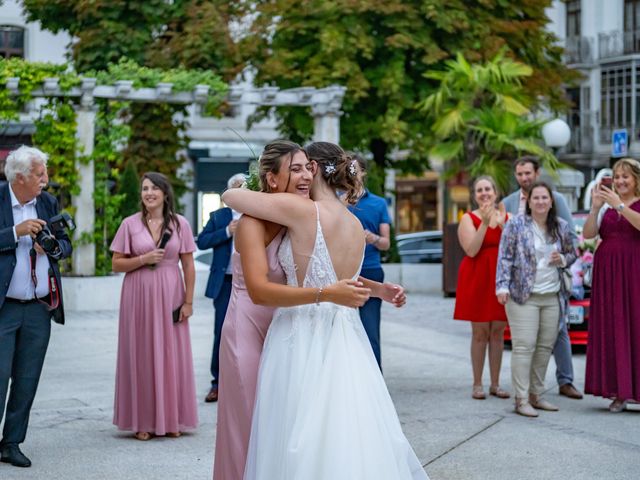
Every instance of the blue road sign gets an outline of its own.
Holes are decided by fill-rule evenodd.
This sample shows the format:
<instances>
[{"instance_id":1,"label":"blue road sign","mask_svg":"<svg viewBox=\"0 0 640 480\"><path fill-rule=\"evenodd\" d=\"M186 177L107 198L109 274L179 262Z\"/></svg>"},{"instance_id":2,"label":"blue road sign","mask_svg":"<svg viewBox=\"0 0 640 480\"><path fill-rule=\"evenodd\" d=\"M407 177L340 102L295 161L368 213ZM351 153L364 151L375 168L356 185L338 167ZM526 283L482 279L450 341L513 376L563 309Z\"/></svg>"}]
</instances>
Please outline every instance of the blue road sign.
<instances>
[{"instance_id":1,"label":"blue road sign","mask_svg":"<svg viewBox=\"0 0 640 480\"><path fill-rule=\"evenodd\" d=\"M626 129L620 129L612 131L612 148L611 153L612 157L623 157L627 155L628 149L628 134Z\"/></svg>"}]
</instances>

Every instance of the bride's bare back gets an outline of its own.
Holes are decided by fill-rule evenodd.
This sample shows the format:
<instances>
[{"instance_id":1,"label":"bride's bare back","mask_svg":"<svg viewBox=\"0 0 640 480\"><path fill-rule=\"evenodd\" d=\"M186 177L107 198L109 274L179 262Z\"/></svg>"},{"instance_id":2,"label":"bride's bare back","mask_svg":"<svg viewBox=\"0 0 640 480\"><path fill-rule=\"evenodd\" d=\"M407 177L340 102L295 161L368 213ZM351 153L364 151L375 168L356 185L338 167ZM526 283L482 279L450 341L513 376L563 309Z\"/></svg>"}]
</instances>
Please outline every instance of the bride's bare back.
<instances>
[{"instance_id":1,"label":"bride's bare back","mask_svg":"<svg viewBox=\"0 0 640 480\"><path fill-rule=\"evenodd\" d=\"M331 259L338 280L354 278L359 273L365 244L365 238L364 231L358 219L345 208L340 201L331 199L317 202L320 222L324 237ZM297 268L296 274L298 285L302 285L306 274L310 257L314 250L316 239L317 217L313 206L313 215L306 216L294 225L289 226L288 234L291 240L293 255Z\"/></svg>"}]
</instances>

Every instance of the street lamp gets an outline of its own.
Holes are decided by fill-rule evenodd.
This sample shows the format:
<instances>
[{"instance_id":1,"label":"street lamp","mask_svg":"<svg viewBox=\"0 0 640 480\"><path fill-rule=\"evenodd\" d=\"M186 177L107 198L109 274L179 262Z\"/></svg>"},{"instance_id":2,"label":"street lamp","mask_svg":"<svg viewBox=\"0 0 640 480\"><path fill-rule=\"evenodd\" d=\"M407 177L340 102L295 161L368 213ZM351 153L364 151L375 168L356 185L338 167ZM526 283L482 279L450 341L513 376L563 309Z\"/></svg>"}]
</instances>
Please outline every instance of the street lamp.
<instances>
[{"instance_id":1,"label":"street lamp","mask_svg":"<svg viewBox=\"0 0 640 480\"><path fill-rule=\"evenodd\" d=\"M561 119L557 118L550 121L543 125L542 130L542 134L545 144L553 150L554 153L557 157L557 150L565 146L569 143L571 136L571 130L567 123Z\"/></svg>"}]
</instances>

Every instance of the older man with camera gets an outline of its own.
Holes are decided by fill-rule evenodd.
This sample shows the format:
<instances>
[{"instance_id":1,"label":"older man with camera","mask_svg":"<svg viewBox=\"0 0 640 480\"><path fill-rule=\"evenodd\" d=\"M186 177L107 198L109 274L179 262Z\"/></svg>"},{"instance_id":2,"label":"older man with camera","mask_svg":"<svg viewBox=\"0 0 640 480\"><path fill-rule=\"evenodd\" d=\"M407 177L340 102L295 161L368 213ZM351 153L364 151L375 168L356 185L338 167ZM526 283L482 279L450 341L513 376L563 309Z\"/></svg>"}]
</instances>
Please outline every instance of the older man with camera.
<instances>
[{"instance_id":1,"label":"older man with camera","mask_svg":"<svg viewBox=\"0 0 640 480\"><path fill-rule=\"evenodd\" d=\"M4 169L7 181L0 183L0 420L5 419L0 446L0 461L19 467L29 467L32 463L20 450L19 445L25 440L30 411L34 400L50 336L50 319L63 325L64 317L58 260L69 256L72 250L71 243L63 228L68 226L66 219L58 214L58 204L54 197L43 191L48 182L46 154L35 148L23 146L8 155Z\"/></svg>"}]
</instances>

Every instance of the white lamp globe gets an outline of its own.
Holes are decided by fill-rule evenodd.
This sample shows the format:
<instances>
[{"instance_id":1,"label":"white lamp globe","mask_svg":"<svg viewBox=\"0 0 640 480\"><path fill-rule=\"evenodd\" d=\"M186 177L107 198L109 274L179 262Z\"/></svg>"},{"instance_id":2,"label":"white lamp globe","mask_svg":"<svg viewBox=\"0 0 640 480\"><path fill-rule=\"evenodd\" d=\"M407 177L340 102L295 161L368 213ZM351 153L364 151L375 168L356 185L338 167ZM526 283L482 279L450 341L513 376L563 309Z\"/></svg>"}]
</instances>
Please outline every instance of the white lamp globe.
<instances>
[{"instance_id":1,"label":"white lamp globe","mask_svg":"<svg viewBox=\"0 0 640 480\"><path fill-rule=\"evenodd\" d=\"M542 126L542 135L547 146L553 148L558 148L563 147L569 143L571 136L571 132L569 127L565 121L561 119L553 119Z\"/></svg>"}]
</instances>

